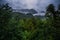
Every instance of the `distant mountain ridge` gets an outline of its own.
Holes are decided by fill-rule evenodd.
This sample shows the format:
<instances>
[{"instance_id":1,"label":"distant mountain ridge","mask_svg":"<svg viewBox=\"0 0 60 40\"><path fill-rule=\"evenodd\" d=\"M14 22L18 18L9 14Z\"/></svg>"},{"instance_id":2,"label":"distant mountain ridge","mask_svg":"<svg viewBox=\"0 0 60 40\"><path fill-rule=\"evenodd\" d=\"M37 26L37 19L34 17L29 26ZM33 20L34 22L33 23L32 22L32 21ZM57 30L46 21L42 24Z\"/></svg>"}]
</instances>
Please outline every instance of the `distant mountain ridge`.
<instances>
[{"instance_id":1,"label":"distant mountain ridge","mask_svg":"<svg viewBox=\"0 0 60 40\"><path fill-rule=\"evenodd\" d=\"M32 17L36 18L45 19L45 16L37 15L33 16L33 15L29 13L30 14L23 14L18 12L14 12L12 13L13 19L15 17L16 18L17 16L17 19L28 18L34 18Z\"/></svg>"},{"instance_id":2,"label":"distant mountain ridge","mask_svg":"<svg viewBox=\"0 0 60 40\"><path fill-rule=\"evenodd\" d=\"M13 9L13 12L18 12L27 14L28 13L34 14L39 12L35 11L37 10L31 9Z\"/></svg>"}]
</instances>

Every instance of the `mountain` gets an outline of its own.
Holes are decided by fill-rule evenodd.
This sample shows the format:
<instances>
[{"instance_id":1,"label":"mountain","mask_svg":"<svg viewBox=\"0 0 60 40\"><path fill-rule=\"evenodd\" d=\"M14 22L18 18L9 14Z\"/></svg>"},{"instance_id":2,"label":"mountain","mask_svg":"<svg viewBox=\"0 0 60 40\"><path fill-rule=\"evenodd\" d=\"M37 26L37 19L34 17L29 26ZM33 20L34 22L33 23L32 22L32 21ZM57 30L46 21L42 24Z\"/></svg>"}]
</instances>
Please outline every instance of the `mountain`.
<instances>
[{"instance_id":1,"label":"mountain","mask_svg":"<svg viewBox=\"0 0 60 40\"><path fill-rule=\"evenodd\" d=\"M40 13L45 13L45 11L40 11Z\"/></svg>"},{"instance_id":2,"label":"mountain","mask_svg":"<svg viewBox=\"0 0 60 40\"><path fill-rule=\"evenodd\" d=\"M37 11L33 9L13 9L13 12L18 12L28 14L29 13L33 14L37 13Z\"/></svg>"},{"instance_id":3,"label":"mountain","mask_svg":"<svg viewBox=\"0 0 60 40\"><path fill-rule=\"evenodd\" d=\"M32 18L33 16L33 15L29 13L30 14L25 14L17 12L13 12L12 14L11 12L12 18L22 19L25 18Z\"/></svg>"},{"instance_id":4,"label":"mountain","mask_svg":"<svg viewBox=\"0 0 60 40\"><path fill-rule=\"evenodd\" d=\"M22 19L25 18L30 18L35 17L36 18L45 19L45 17L46 16L38 15L33 16L33 15L29 13L30 14L25 14L17 12L13 12L12 14L12 18Z\"/></svg>"},{"instance_id":5,"label":"mountain","mask_svg":"<svg viewBox=\"0 0 60 40\"><path fill-rule=\"evenodd\" d=\"M45 14L45 11L40 11L40 12L39 14L36 10L32 9L13 9L13 13L14 11L17 15L18 13L20 17L23 18L32 18L33 16L39 18L44 19L45 17L44 18Z\"/></svg>"}]
</instances>

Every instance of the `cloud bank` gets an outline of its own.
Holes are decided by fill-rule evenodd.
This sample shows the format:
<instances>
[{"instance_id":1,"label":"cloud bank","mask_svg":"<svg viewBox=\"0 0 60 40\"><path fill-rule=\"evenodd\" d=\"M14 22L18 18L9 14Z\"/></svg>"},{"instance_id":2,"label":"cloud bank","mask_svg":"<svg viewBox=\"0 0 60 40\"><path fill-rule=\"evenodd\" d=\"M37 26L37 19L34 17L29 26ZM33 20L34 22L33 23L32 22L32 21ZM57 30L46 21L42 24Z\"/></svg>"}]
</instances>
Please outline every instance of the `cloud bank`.
<instances>
[{"instance_id":1,"label":"cloud bank","mask_svg":"<svg viewBox=\"0 0 60 40\"><path fill-rule=\"evenodd\" d=\"M55 4L55 6L58 4L60 4L60 0L6 0L6 2L8 2L12 8L17 9L32 9L32 8L40 11L41 10L45 10L49 3L50 5L51 3Z\"/></svg>"}]
</instances>

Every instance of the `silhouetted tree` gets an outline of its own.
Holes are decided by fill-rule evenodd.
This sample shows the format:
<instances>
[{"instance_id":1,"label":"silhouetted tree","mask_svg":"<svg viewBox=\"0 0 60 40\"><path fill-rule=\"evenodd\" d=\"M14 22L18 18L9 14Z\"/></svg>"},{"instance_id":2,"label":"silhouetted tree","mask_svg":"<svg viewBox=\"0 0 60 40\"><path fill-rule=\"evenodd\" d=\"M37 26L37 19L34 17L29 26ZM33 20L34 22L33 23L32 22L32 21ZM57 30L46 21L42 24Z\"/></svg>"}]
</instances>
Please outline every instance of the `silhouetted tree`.
<instances>
[{"instance_id":1,"label":"silhouetted tree","mask_svg":"<svg viewBox=\"0 0 60 40\"><path fill-rule=\"evenodd\" d=\"M60 28L60 3L58 6L58 10L56 12L56 25L55 23L56 27L56 40L60 40L60 30L59 32Z\"/></svg>"},{"instance_id":2,"label":"silhouetted tree","mask_svg":"<svg viewBox=\"0 0 60 40\"><path fill-rule=\"evenodd\" d=\"M58 10L60 10L60 3L58 6Z\"/></svg>"},{"instance_id":3,"label":"silhouetted tree","mask_svg":"<svg viewBox=\"0 0 60 40\"><path fill-rule=\"evenodd\" d=\"M55 26L56 22L56 15L55 8L53 4L49 4L51 5L48 5L46 12L46 16L48 21L48 25L49 25L55 28L52 30L55 30L56 24ZM53 34L56 34L56 30L55 33Z\"/></svg>"},{"instance_id":4,"label":"silhouetted tree","mask_svg":"<svg viewBox=\"0 0 60 40\"><path fill-rule=\"evenodd\" d=\"M5 30L7 30L7 26L10 19L10 16L12 15L10 15L12 11L12 8L7 5L9 4L4 4L6 5L2 5L0 8L0 40L4 40L5 39L7 35L7 31Z\"/></svg>"}]
</instances>

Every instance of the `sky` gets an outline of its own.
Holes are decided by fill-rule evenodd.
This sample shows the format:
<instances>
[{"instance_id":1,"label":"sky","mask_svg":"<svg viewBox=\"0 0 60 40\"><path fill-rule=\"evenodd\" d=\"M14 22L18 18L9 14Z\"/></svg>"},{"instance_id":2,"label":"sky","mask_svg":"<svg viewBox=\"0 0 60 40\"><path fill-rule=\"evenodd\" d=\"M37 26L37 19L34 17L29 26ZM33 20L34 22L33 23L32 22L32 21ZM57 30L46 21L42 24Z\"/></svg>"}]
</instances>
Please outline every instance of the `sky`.
<instances>
[{"instance_id":1,"label":"sky","mask_svg":"<svg viewBox=\"0 0 60 40\"><path fill-rule=\"evenodd\" d=\"M50 4L54 4L57 8L57 4L60 4L60 0L3 0L3 3L6 2L8 2L10 6L14 9L34 9L39 11L43 11L47 9L45 8ZM1 3L2 1L2 0L0 1Z\"/></svg>"},{"instance_id":2,"label":"sky","mask_svg":"<svg viewBox=\"0 0 60 40\"><path fill-rule=\"evenodd\" d=\"M52 5L53 3L56 7L58 3L59 5L60 0L5 0L15 9L35 9L41 11L45 10L48 5L52 3Z\"/></svg>"}]
</instances>

